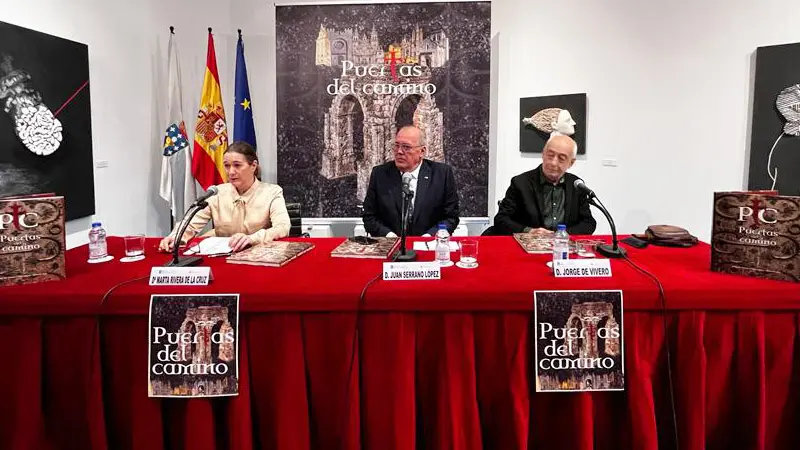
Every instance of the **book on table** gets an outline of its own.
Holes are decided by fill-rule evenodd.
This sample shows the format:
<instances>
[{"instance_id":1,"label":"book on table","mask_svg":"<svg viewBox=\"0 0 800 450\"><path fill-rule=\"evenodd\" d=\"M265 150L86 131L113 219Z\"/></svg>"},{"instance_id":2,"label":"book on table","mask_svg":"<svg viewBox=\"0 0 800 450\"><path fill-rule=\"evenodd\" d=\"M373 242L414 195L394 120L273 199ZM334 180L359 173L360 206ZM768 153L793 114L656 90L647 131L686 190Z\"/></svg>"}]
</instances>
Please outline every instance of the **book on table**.
<instances>
[{"instance_id":1,"label":"book on table","mask_svg":"<svg viewBox=\"0 0 800 450\"><path fill-rule=\"evenodd\" d=\"M274 241L267 243L259 244L248 248L230 256L226 259L228 263L278 267L283 266L311 250L315 245L309 242L279 241Z\"/></svg>"},{"instance_id":2,"label":"book on table","mask_svg":"<svg viewBox=\"0 0 800 450\"><path fill-rule=\"evenodd\" d=\"M800 197L779 195L776 191L733 191L714 193L711 245L711 271L769 279L800 282Z\"/></svg>"},{"instance_id":3,"label":"book on table","mask_svg":"<svg viewBox=\"0 0 800 450\"><path fill-rule=\"evenodd\" d=\"M0 286L29 284L66 278L65 259L65 198L48 193L19 196L9 196L0 198Z\"/></svg>"},{"instance_id":4,"label":"book on table","mask_svg":"<svg viewBox=\"0 0 800 450\"><path fill-rule=\"evenodd\" d=\"M399 244L400 239L396 237L369 237L359 236L346 239L331 252L331 257L352 258L361 258L388 259L395 250Z\"/></svg>"}]
</instances>

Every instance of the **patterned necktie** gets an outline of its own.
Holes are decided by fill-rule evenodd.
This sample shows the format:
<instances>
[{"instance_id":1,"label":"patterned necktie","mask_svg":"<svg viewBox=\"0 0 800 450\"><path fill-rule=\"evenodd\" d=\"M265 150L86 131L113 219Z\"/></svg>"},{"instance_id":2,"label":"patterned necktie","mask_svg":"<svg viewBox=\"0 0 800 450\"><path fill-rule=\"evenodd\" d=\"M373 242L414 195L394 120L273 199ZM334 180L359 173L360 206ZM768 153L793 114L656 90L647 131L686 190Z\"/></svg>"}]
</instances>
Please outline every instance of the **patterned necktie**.
<instances>
[{"instance_id":1,"label":"patterned necktie","mask_svg":"<svg viewBox=\"0 0 800 450\"><path fill-rule=\"evenodd\" d=\"M408 208L408 221L410 222L413 217L414 207L414 201L416 197L416 188L411 190L412 195L410 196ZM416 178L412 173L411 175L411 180L412 184L413 182Z\"/></svg>"}]
</instances>

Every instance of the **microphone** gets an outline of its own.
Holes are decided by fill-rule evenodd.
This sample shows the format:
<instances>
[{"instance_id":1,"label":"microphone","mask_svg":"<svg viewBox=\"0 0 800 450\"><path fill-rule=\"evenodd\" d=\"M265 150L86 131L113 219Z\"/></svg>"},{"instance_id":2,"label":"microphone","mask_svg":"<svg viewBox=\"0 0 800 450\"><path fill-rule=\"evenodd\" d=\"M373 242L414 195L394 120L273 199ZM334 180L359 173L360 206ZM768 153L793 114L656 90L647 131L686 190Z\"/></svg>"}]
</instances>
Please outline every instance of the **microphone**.
<instances>
[{"instance_id":1,"label":"microphone","mask_svg":"<svg viewBox=\"0 0 800 450\"><path fill-rule=\"evenodd\" d=\"M403 191L400 225L400 247L394 257L395 261L407 262L416 260L416 252L412 249L406 249L406 239L408 231L408 227L410 207L410 201L414 193L411 189L412 174L407 172L402 175L402 193Z\"/></svg>"},{"instance_id":2,"label":"microphone","mask_svg":"<svg viewBox=\"0 0 800 450\"><path fill-rule=\"evenodd\" d=\"M574 181L574 187L578 190L584 193L591 199L596 197L595 193L588 187L582 179L579 178Z\"/></svg>"},{"instance_id":3,"label":"microphone","mask_svg":"<svg viewBox=\"0 0 800 450\"><path fill-rule=\"evenodd\" d=\"M211 197L218 194L218 188L212 185L205 193L194 201L185 215L179 224L176 231L175 240L173 244L172 259L164 265L170 267L181 267L194 266L199 264L204 260L198 256L185 257L181 258L179 255L179 246L183 236L191 220L199 211L207 206L206 201Z\"/></svg>"},{"instance_id":4,"label":"microphone","mask_svg":"<svg viewBox=\"0 0 800 450\"><path fill-rule=\"evenodd\" d=\"M205 193L195 200L195 201L192 205L192 206L196 206L200 205L204 203L211 197L218 194L218 188L215 186L211 186Z\"/></svg>"},{"instance_id":5,"label":"microphone","mask_svg":"<svg viewBox=\"0 0 800 450\"><path fill-rule=\"evenodd\" d=\"M621 258L625 257L626 253L624 248L619 247L615 223L614 222L609 212L596 197L596 195L585 183L582 179L579 178L574 181L574 186L576 190L584 194L588 197L589 203L599 209L604 214L610 225L612 233L612 245L602 244L596 246L596 249L599 254L608 258Z\"/></svg>"},{"instance_id":6,"label":"microphone","mask_svg":"<svg viewBox=\"0 0 800 450\"><path fill-rule=\"evenodd\" d=\"M407 196L412 196L414 192L411 189L412 174L409 172L407 172L402 175L402 189L403 193Z\"/></svg>"}]
</instances>

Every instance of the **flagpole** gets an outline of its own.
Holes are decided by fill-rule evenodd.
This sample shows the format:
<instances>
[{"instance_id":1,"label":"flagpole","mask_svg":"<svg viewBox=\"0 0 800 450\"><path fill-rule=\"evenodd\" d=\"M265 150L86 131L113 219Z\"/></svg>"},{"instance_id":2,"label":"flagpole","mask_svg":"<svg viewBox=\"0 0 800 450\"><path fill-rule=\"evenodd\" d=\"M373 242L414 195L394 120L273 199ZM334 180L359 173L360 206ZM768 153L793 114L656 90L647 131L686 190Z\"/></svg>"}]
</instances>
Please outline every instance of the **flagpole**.
<instances>
[{"instance_id":1,"label":"flagpole","mask_svg":"<svg viewBox=\"0 0 800 450\"><path fill-rule=\"evenodd\" d=\"M170 225L169 230L172 231L175 225L174 222L174 215L172 210L172 206L174 205L170 205L169 207ZM174 27L175 26L170 26L169 28L171 37L175 34Z\"/></svg>"}]
</instances>

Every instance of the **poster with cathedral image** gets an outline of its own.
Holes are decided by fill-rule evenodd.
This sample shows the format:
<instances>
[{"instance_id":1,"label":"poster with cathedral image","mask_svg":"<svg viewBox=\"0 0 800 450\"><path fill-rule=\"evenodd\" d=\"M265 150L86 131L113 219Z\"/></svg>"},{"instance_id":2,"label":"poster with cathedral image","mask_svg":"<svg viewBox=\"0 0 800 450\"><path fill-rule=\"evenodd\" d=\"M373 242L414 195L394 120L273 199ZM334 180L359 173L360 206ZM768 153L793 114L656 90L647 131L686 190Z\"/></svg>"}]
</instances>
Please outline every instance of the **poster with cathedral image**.
<instances>
[{"instance_id":1,"label":"poster with cathedral image","mask_svg":"<svg viewBox=\"0 0 800 450\"><path fill-rule=\"evenodd\" d=\"M276 7L277 121L277 176L287 201L302 203L305 218L344 218L361 217L361 208L372 168L393 159L394 136L402 126L414 124L426 132L428 159L449 164L454 168L460 196L462 217L485 217L488 213L488 187L491 35L490 37L490 2L289 5Z\"/></svg>"},{"instance_id":2,"label":"poster with cathedral image","mask_svg":"<svg viewBox=\"0 0 800 450\"><path fill-rule=\"evenodd\" d=\"M534 291L534 322L533 326L535 354L535 383L537 392L598 391L617 391L625 389L624 364L623 315L623 293L619 290L599 291Z\"/></svg>"},{"instance_id":3,"label":"poster with cathedral image","mask_svg":"<svg viewBox=\"0 0 800 450\"><path fill-rule=\"evenodd\" d=\"M214 397L238 395L238 352L239 294L184 295L152 295L149 312L149 352L148 397Z\"/></svg>"}]
</instances>

